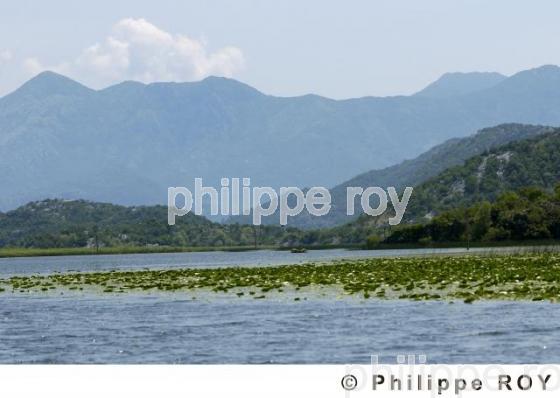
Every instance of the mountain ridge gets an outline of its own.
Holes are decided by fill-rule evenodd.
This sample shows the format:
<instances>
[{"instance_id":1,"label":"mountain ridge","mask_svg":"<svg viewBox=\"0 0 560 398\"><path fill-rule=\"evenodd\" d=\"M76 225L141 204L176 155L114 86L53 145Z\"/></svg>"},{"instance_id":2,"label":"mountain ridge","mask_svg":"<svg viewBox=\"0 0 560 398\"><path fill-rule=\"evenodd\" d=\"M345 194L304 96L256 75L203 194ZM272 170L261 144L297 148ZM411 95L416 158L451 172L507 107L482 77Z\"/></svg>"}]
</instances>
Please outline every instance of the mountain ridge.
<instances>
[{"instance_id":1,"label":"mountain ridge","mask_svg":"<svg viewBox=\"0 0 560 398\"><path fill-rule=\"evenodd\" d=\"M507 79L507 76L494 72L454 72L450 73L446 73L437 80L414 94L414 96L437 98L445 98L458 95L463 95L489 88L494 86Z\"/></svg>"},{"instance_id":2,"label":"mountain ridge","mask_svg":"<svg viewBox=\"0 0 560 398\"><path fill-rule=\"evenodd\" d=\"M97 91L70 82L58 75L48 73L0 99L0 181L0 210L12 209L24 203L46 197L80 198L129 205L166 203L167 186L192 186L195 177L202 177L207 184L218 186L221 177L250 177L253 186L333 186L367 170L383 168L415 156L452 137L461 137L480 128L506 122L560 125L560 73L557 68L545 67L514 76L489 89L445 99L417 97L366 97L357 99L335 100L313 95L294 97L277 97L265 94L233 79L209 78L200 82L143 84L127 82Z\"/></svg>"},{"instance_id":3,"label":"mountain ridge","mask_svg":"<svg viewBox=\"0 0 560 398\"><path fill-rule=\"evenodd\" d=\"M358 211L354 217L347 217L346 212L346 187L363 187L380 186L384 188L391 186L395 186L399 192L407 186L415 187L451 167L460 165L467 159L508 143L534 137L554 131L554 127L526 125L510 123L482 129L471 135L463 138L452 138L432 148L416 157L382 169L369 171L361 174L330 189L332 200L332 207L330 213L321 217L313 217L303 213L289 220L289 225L303 229L329 227L344 224L359 216L362 211ZM249 217L235 217L231 221L251 222ZM278 224L277 218L265 219L266 224ZM355 199L354 209L361 210L359 200Z\"/></svg>"},{"instance_id":4,"label":"mountain ridge","mask_svg":"<svg viewBox=\"0 0 560 398\"><path fill-rule=\"evenodd\" d=\"M470 94L494 87L505 81L514 81L529 77L540 79L546 76L554 76L555 80L559 80L560 66L552 64L547 64L537 67L523 70L508 76L495 72L446 72L439 78L422 89L410 95L398 95L378 96L368 95L356 97L336 99L312 93L290 96L279 96L267 94L248 84L233 78L212 75L196 81L179 82L175 81L166 81L145 83L134 80L127 80L99 89L93 89L72 78L51 70L47 70L39 73L25 82L19 87L4 96L0 96L0 100L30 86L39 85L45 87L47 83L60 82L69 86L80 87L91 92L99 92L110 91L114 88L121 86L132 86L145 87L166 85L171 86L183 86L212 85L218 82L226 82L231 85L236 85L266 96L281 99L288 99L310 97L315 97L336 102L341 102L368 99L380 99L426 97L432 97L421 94L431 87L449 79L461 78L480 77L490 78L493 82L483 88L474 88L466 93L456 93L452 95Z\"/></svg>"}]
</instances>

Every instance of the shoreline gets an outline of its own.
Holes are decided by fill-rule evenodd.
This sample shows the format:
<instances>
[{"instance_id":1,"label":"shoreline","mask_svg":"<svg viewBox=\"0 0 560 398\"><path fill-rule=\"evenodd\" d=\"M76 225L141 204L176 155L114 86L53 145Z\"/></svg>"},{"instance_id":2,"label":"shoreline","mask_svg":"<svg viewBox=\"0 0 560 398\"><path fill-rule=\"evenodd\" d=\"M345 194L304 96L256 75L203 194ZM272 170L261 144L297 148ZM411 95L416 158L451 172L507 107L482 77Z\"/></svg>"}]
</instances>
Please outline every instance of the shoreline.
<instances>
[{"instance_id":1,"label":"shoreline","mask_svg":"<svg viewBox=\"0 0 560 398\"><path fill-rule=\"evenodd\" d=\"M281 251L289 251L293 247L263 245L261 246L205 246L195 247L153 246L137 246L103 247L97 249L88 247L66 248L0 248L0 258L41 257L66 256L85 256L108 255L139 254L178 253L203 252L240 252L264 250ZM426 249L463 249L467 251L471 249L477 250L484 249L491 251L495 249L519 248L528 250L546 247L560 249L560 241L547 240L545 241L512 241L490 242L472 242L467 246L460 242L444 242L427 246L418 244L387 244L381 243L374 248L367 249L364 245L349 244L345 245L316 245L304 246L308 250L328 250L335 249L380 251Z\"/></svg>"}]
</instances>

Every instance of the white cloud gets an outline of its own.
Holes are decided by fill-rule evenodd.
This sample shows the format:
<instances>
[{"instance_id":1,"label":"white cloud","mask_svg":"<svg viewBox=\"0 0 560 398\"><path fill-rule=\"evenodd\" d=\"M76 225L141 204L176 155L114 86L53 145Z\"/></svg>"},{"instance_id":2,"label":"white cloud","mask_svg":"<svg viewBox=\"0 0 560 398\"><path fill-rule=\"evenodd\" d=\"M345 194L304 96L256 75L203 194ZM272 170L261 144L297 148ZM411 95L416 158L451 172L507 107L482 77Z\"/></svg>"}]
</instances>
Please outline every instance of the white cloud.
<instances>
[{"instance_id":1,"label":"white cloud","mask_svg":"<svg viewBox=\"0 0 560 398\"><path fill-rule=\"evenodd\" d=\"M36 73L42 70L49 69L65 74L94 86L102 86L124 80L135 80L147 83L155 81L186 81L199 80L210 75L216 75L230 77L243 68L244 58L240 49L235 47L225 47L210 53L205 42L179 34L171 34L157 27L144 19L127 18L120 21L114 25L112 33L102 41L84 49L76 59L48 68L44 67L39 60L32 58L25 59L24 66L30 73Z\"/></svg>"},{"instance_id":2,"label":"white cloud","mask_svg":"<svg viewBox=\"0 0 560 398\"><path fill-rule=\"evenodd\" d=\"M0 50L0 65L7 63L12 60L13 56L10 50Z\"/></svg>"},{"instance_id":3,"label":"white cloud","mask_svg":"<svg viewBox=\"0 0 560 398\"><path fill-rule=\"evenodd\" d=\"M41 63L35 58L28 58L23 61L23 66L26 71L31 75L35 75L46 69L41 65Z\"/></svg>"}]
</instances>

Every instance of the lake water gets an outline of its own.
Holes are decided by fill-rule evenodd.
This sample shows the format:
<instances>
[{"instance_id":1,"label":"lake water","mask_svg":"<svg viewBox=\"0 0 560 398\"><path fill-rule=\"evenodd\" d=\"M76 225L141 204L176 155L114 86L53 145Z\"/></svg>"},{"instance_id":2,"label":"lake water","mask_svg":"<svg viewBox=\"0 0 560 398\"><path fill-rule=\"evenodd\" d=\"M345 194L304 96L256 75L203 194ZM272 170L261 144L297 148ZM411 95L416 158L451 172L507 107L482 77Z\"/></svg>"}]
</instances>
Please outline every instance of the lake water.
<instances>
[{"instance_id":1,"label":"lake water","mask_svg":"<svg viewBox=\"0 0 560 398\"><path fill-rule=\"evenodd\" d=\"M476 302L472 305L434 301L422 302L318 298L297 302L279 298L263 300L211 298L193 300L183 293L172 294L80 295L0 295L0 362L7 363L367 363L371 354L394 356L398 354L426 354L430 363L559 363L560 304L517 302ZM6 259L0 261L0 271L5 277L13 273L30 273L75 270L94 270L194 266L264 265L379 255L379 252L359 252L338 250L311 252L301 255L282 252L192 253L148 255Z\"/></svg>"},{"instance_id":2,"label":"lake water","mask_svg":"<svg viewBox=\"0 0 560 398\"><path fill-rule=\"evenodd\" d=\"M13 275L46 274L57 272L79 271L83 272L94 271L124 270L169 268L196 268L246 266L268 266L316 261L316 262L340 259L403 256L438 254L454 254L467 252L464 248L430 249L370 250L347 250L343 249L325 250L311 250L305 253L295 254L288 251L279 251L265 250L238 252L219 252L165 253L146 254L112 255L59 256L45 257L0 258L0 278L5 278ZM473 253L479 252L512 250L512 248L497 248L493 249L473 248L468 252Z\"/></svg>"}]
</instances>

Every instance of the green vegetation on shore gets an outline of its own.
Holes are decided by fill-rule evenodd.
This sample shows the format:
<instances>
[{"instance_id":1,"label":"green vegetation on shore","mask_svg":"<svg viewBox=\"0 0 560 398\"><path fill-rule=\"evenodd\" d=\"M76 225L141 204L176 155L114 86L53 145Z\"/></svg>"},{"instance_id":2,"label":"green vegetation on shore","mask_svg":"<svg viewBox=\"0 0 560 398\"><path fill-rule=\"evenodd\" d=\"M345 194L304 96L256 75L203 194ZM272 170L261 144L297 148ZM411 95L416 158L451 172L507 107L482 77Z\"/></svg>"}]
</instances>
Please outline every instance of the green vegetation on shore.
<instances>
[{"instance_id":1,"label":"green vegetation on shore","mask_svg":"<svg viewBox=\"0 0 560 398\"><path fill-rule=\"evenodd\" d=\"M551 253L489 256L456 256L350 260L343 260L331 263L294 265L271 267L240 267L213 269L183 269L73 273L11 277L0 281L0 292L28 293L84 291L106 293L128 293L173 292L190 295L219 293L239 297L263 298L286 293L296 301L312 296L319 290L325 295L347 295L368 298L426 300L462 300L468 303L481 299L520 300L549 300L555 302L560 300L560 255Z\"/></svg>"},{"instance_id":2,"label":"green vegetation on shore","mask_svg":"<svg viewBox=\"0 0 560 398\"><path fill-rule=\"evenodd\" d=\"M449 168L414 188L413 200L410 201L405 214L405 221L419 222L427 215L440 214L445 211L457 208L470 206L474 202L488 201L493 202L502 194L509 191L518 192L527 187L537 187L549 191L553 191L560 181L560 128L552 132L540 135L534 138L513 142L493 149L480 155L469 158L463 164Z\"/></svg>"},{"instance_id":3,"label":"green vegetation on shore","mask_svg":"<svg viewBox=\"0 0 560 398\"><path fill-rule=\"evenodd\" d=\"M483 201L465 208L458 208L443 213L435 217L429 223L404 226L395 229L384 242L388 244L403 243L420 243L428 246L436 242L463 242L472 241L486 243L505 241L556 240L560 239L560 186L557 186L554 192L550 193L542 189L536 188L524 188L517 192L507 192L503 194L493 203Z\"/></svg>"},{"instance_id":4,"label":"green vegetation on shore","mask_svg":"<svg viewBox=\"0 0 560 398\"><path fill-rule=\"evenodd\" d=\"M177 224L172 227L167 224L167 207L162 205L128 207L106 203L93 202L82 200L71 200L49 199L31 203L0 215L0 248L66 249L70 248L89 249L94 252L102 248L117 248L116 251L123 251L125 247L150 248L157 246L184 248L208 248L212 247L224 249L231 247L278 246L282 243L290 244L292 240L298 240L298 230L276 226L226 225L212 222L205 218L191 213L177 220ZM143 249L152 251L157 249Z\"/></svg>"},{"instance_id":5,"label":"green vegetation on shore","mask_svg":"<svg viewBox=\"0 0 560 398\"><path fill-rule=\"evenodd\" d=\"M177 224L171 227L167 223L167 206L138 206L128 207L106 203L102 203L79 200L48 199L31 203L9 212L0 215L0 256L42 255L71 254L168 252L179 251L240 250L271 248L287 249L300 246L318 248L351 247L363 245L364 239L343 241L340 231L335 229L304 231L289 227L266 225L259 226L235 224L219 224L191 213L177 219Z\"/></svg>"}]
</instances>

